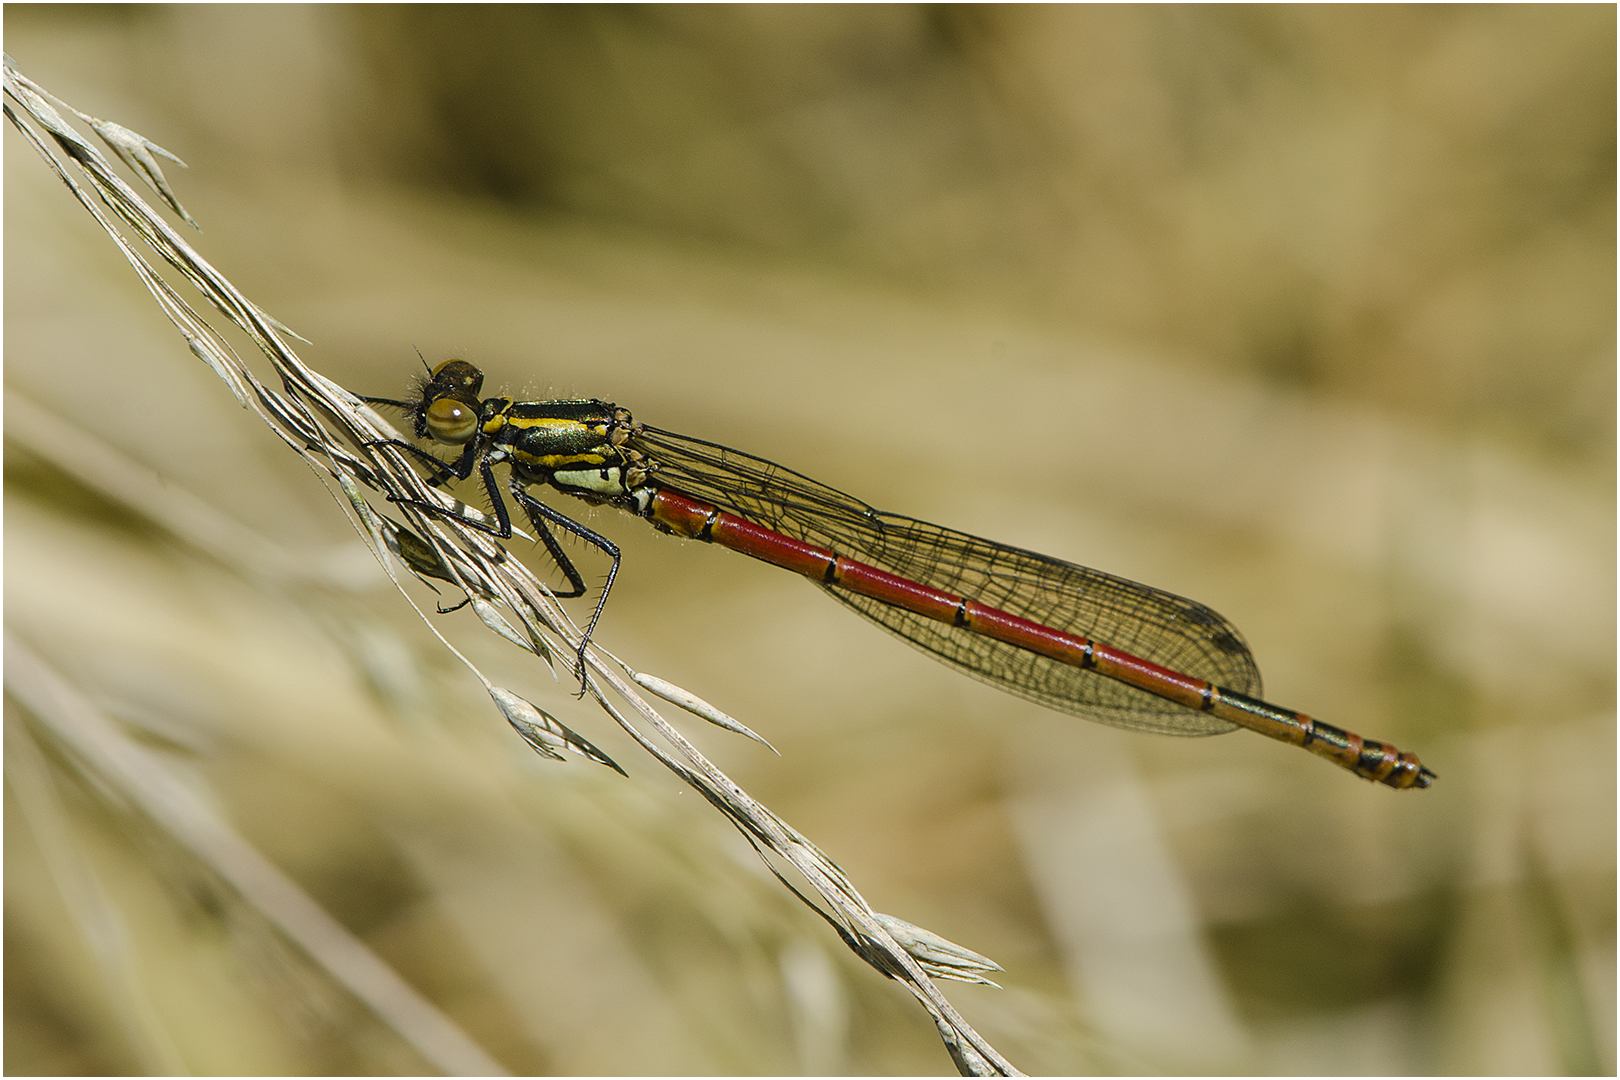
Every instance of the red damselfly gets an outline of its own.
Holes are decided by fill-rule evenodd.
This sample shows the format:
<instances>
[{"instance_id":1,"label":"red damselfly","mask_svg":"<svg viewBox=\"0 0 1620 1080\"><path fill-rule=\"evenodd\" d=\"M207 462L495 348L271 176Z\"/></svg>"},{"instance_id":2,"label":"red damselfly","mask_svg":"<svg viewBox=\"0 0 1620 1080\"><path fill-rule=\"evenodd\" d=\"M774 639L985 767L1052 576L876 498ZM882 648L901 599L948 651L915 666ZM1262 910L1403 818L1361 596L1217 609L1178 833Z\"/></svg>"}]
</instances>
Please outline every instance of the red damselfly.
<instances>
[{"instance_id":1,"label":"red damselfly","mask_svg":"<svg viewBox=\"0 0 1620 1080\"><path fill-rule=\"evenodd\" d=\"M529 495L527 486L543 483L591 503L615 506L644 518L665 532L724 546L808 577L850 608L953 667L1016 696L1115 727L1177 735L1212 735L1243 727L1307 749L1361 776L1396 788L1427 787L1435 777L1415 756L1260 700L1260 673L1237 629L1203 604L1108 574L884 511L759 457L635 422L628 411L596 399L525 402L480 395L484 375L467 361L452 360L433 368L412 400L363 399L405 410L417 436L464 449L449 463L405 441L386 440L434 469L433 484L480 474L496 523L461 518L463 524L501 538L512 537L511 521L493 467L508 466L507 492L522 509L571 587L558 597L584 596L587 586L551 531L554 526L604 551L613 562L584 637L588 643L620 567L620 551L611 541ZM410 503L430 513L448 513L432 503Z\"/></svg>"}]
</instances>

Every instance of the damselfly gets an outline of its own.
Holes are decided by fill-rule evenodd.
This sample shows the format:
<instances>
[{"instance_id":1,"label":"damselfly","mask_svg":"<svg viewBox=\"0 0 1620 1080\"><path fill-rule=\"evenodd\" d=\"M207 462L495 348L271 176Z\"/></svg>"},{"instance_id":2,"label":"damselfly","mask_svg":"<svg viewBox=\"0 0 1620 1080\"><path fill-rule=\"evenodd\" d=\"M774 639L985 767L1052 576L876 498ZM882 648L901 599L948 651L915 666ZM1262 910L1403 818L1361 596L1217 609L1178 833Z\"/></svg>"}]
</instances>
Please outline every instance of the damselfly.
<instances>
[{"instance_id":1,"label":"damselfly","mask_svg":"<svg viewBox=\"0 0 1620 1080\"><path fill-rule=\"evenodd\" d=\"M504 539L514 535L494 466L508 466L507 492L522 509L570 586L559 598L584 596L586 584L552 532L553 526L605 552L613 562L583 638L588 643L620 568L620 550L612 542L528 494L529 485L545 484L590 503L614 506L646 519L663 532L721 545L809 577L842 603L946 663L1011 694L1115 727L1177 735L1211 735L1242 727L1303 747L1363 777L1398 788L1427 787L1435 777L1415 756L1260 700L1260 677L1250 651L1235 628L1208 607L1159 589L875 508L765 459L635 422L628 411L594 398L525 402L480 395L484 375L467 361L451 360L432 369L413 400L363 399L405 410L417 436L464 449L454 462L446 462L407 442L386 440L434 469L433 485L478 474L492 506L495 524L462 517L462 524ZM446 514L442 507L412 501L423 511Z\"/></svg>"}]
</instances>

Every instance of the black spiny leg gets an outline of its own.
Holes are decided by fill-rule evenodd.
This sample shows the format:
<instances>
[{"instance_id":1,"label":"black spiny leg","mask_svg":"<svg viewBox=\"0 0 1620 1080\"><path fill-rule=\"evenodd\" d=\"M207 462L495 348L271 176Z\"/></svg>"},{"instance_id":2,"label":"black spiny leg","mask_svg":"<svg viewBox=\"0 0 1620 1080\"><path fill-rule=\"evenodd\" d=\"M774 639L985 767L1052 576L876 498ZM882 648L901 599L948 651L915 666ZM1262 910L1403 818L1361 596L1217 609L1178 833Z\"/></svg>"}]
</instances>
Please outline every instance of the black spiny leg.
<instances>
[{"instance_id":1,"label":"black spiny leg","mask_svg":"<svg viewBox=\"0 0 1620 1080\"><path fill-rule=\"evenodd\" d=\"M553 591L553 596L560 599L577 598L585 595L587 588L582 578L544 520L530 510L529 515L532 524L558 569L569 579L570 590L566 592ZM565 522L570 519L562 518Z\"/></svg>"},{"instance_id":2,"label":"black spiny leg","mask_svg":"<svg viewBox=\"0 0 1620 1080\"><path fill-rule=\"evenodd\" d=\"M513 537L509 514L497 486L489 461L478 461L481 477L497 521L495 526L457 515L443 507L420 500L388 496L389 501L401 506L411 506L423 511L445 517L453 517L463 525L504 540ZM447 463L411 444L398 440L383 440L369 445L390 445L407 451L437 467L442 475L429 481L430 486L437 486L452 478L467 480L473 470L474 452L472 446L453 464Z\"/></svg>"},{"instance_id":3,"label":"black spiny leg","mask_svg":"<svg viewBox=\"0 0 1620 1080\"><path fill-rule=\"evenodd\" d=\"M391 446L405 451L433 467L437 475L429 479L429 485L436 487L453 477L464 480L470 477L473 467L473 449L470 445L454 463L448 463L415 445L399 439L375 440L366 444L368 447Z\"/></svg>"},{"instance_id":4,"label":"black spiny leg","mask_svg":"<svg viewBox=\"0 0 1620 1080\"><path fill-rule=\"evenodd\" d=\"M584 631L578 653L578 672L583 689L586 671L585 660L586 650L612 587L621 562L621 553L619 547L599 534L530 496L514 481L510 488L512 496L525 510L553 557L576 591L567 594L555 593L560 597L582 596L585 590L583 581L544 523L549 522L589 543L609 556L612 564L591 619Z\"/></svg>"},{"instance_id":5,"label":"black spiny leg","mask_svg":"<svg viewBox=\"0 0 1620 1080\"><path fill-rule=\"evenodd\" d=\"M596 547L613 560L597 604L584 632L577 656L577 671L584 688L586 673L586 651L621 564L621 550L608 539L527 494L515 476L509 480L509 493L522 507L552 559L570 583L570 591L552 593L560 599L581 597L588 591L583 578L557 540L549 526L554 525ZM448 463L410 443L393 438L367 444L371 446L395 446L434 468L435 474L428 482L435 487L453 478L466 480L476 467L497 521L495 526L455 515L442 507L422 501L389 496L389 501L446 517L454 516L461 524L506 541L514 536L509 512L499 490L490 460L477 454L480 439L472 441L454 463ZM412 411L416 405L391 399L362 398L370 403L391 405Z\"/></svg>"}]
</instances>

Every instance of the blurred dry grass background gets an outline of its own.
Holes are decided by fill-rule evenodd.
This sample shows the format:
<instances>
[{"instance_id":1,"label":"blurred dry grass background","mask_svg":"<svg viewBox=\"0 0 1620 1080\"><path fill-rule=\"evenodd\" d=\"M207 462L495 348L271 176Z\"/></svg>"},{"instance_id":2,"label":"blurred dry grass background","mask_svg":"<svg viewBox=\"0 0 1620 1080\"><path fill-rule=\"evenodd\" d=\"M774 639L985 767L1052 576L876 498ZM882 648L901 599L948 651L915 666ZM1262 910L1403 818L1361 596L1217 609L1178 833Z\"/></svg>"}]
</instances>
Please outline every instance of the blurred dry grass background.
<instances>
[{"instance_id":1,"label":"blurred dry grass background","mask_svg":"<svg viewBox=\"0 0 1620 1080\"><path fill-rule=\"evenodd\" d=\"M1016 702L942 669L782 573L599 512L587 520L625 546L625 570L599 640L635 665L688 686L768 736L784 755L695 731L720 764L840 862L874 904L999 960L1007 989L958 988L951 999L1016 1064L1030 1071L1612 1073L1615 1067L1615 13L1613 8L7 7L5 46L26 72L75 106L137 129L190 162L170 178L204 230L199 249L266 309L313 342L304 358L357 393L401 393L418 361L467 355L510 393L611 397L650 422L761 453L882 506L1127 575L1208 602L1245 630L1276 701L1416 751L1441 777L1429 792L1391 793L1244 732L1209 741L1125 735ZM281 545L343 587L244 580L16 437L6 441L6 625L139 739L161 750L243 833L514 1072L947 1072L927 1019L776 888L720 821L465 613L440 620L480 666L601 743L633 776L534 759L357 551L326 496L179 344L114 250L13 132L6 150L6 395L42 406ZM5 1052L10 1073L416 1072L423 1062L160 831L79 773L7 699Z\"/></svg>"}]
</instances>

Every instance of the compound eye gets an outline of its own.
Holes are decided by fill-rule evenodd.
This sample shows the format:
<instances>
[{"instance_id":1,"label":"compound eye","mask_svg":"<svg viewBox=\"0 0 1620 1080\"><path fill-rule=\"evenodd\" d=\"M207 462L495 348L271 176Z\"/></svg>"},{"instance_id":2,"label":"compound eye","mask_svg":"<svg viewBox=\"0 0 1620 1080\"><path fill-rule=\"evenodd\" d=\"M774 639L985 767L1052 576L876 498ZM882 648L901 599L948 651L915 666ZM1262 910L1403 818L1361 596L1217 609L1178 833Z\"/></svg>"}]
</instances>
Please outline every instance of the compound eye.
<instances>
[{"instance_id":1,"label":"compound eye","mask_svg":"<svg viewBox=\"0 0 1620 1080\"><path fill-rule=\"evenodd\" d=\"M465 403L449 398L441 398L428 405L424 418L429 434L438 442L458 445L468 443L476 434L478 417L477 411Z\"/></svg>"}]
</instances>

